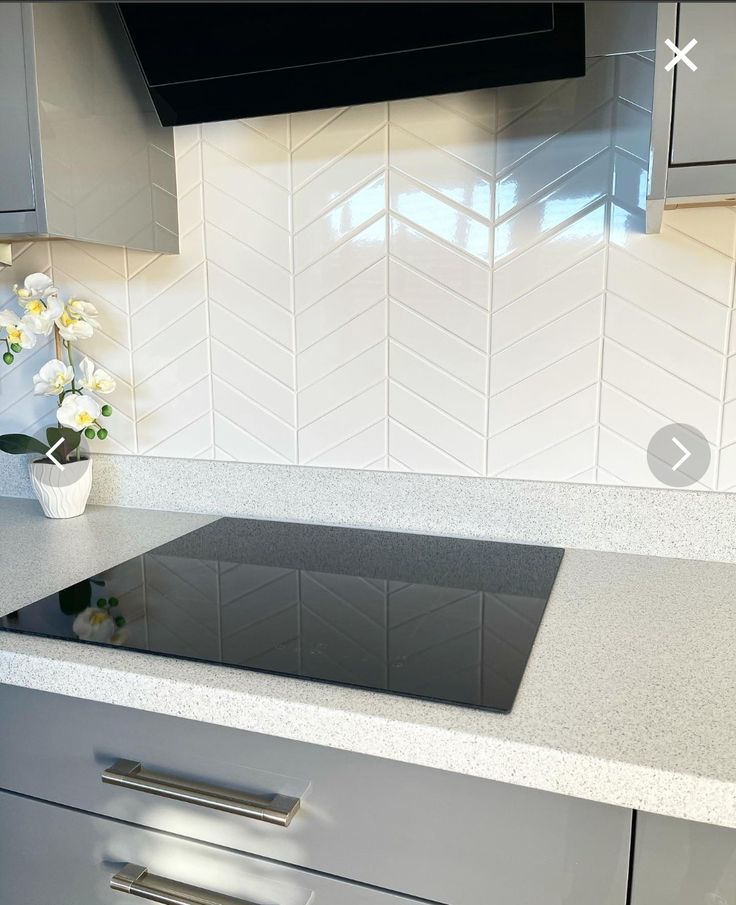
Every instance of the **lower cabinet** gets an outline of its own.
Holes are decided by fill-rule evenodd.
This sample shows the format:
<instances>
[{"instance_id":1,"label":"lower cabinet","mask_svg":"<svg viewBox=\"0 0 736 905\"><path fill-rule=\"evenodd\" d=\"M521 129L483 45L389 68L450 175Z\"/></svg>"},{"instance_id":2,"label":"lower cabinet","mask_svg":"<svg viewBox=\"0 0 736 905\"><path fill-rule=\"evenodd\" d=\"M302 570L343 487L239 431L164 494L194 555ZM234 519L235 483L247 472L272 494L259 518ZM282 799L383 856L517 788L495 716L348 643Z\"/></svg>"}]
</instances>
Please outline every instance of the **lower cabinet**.
<instances>
[{"instance_id":1,"label":"lower cabinet","mask_svg":"<svg viewBox=\"0 0 736 905\"><path fill-rule=\"evenodd\" d=\"M214 851L217 847L305 871L342 878L350 884L393 890L399 895L451 905L625 905L632 817L630 810L545 792L284 739L59 695L0 685L0 717L12 731L0 731L0 789L64 807L71 825L75 810L158 832L141 835L148 840L185 837ZM146 865L145 853L118 852L106 843L103 858ZM0 815L0 843L14 834L14 822ZM151 863L151 871L161 875L177 874L165 864ZM26 905L4 894L0 875L0 905ZM32 900L35 905L61 905L48 897ZM254 901L282 905L279 897L267 896ZM352 891L343 905L365 901ZM197 886L197 876L177 877ZM48 870L42 858L36 871Z\"/></svg>"},{"instance_id":2,"label":"lower cabinet","mask_svg":"<svg viewBox=\"0 0 736 905\"><path fill-rule=\"evenodd\" d=\"M639 812L637 819L630 905L736 905L736 830Z\"/></svg>"},{"instance_id":3,"label":"lower cabinet","mask_svg":"<svg viewBox=\"0 0 736 905\"><path fill-rule=\"evenodd\" d=\"M420 901L237 853L7 793L0 793L0 901L5 905L125 905L144 900L175 905L367 905L418 905ZM111 888L111 878L117 877L118 891Z\"/></svg>"}]
</instances>

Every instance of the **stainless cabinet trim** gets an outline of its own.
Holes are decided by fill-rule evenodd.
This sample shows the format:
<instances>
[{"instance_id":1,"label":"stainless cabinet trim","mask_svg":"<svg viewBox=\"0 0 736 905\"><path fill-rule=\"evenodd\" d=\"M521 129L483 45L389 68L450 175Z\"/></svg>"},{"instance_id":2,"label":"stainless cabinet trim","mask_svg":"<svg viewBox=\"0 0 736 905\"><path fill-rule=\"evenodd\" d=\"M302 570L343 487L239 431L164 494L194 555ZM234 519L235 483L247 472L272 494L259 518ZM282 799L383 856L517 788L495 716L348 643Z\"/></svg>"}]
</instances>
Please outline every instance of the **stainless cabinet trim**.
<instances>
[{"instance_id":1,"label":"stainless cabinet trim","mask_svg":"<svg viewBox=\"0 0 736 905\"><path fill-rule=\"evenodd\" d=\"M118 786L243 816L287 828L300 806L300 799L279 794L261 795L175 777L147 770L138 762L127 760L118 760L101 774L102 782Z\"/></svg>"},{"instance_id":2,"label":"stainless cabinet trim","mask_svg":"<svg viewBox=\"0 0 736 905\"><path fill-rule=\"evenodd\" d=\"M149 873L147 868L129 863L110 879L110 887L114 890L164 905L254 905L253 902L222 895L175 881Z\"/></svg>"}]
</instances>

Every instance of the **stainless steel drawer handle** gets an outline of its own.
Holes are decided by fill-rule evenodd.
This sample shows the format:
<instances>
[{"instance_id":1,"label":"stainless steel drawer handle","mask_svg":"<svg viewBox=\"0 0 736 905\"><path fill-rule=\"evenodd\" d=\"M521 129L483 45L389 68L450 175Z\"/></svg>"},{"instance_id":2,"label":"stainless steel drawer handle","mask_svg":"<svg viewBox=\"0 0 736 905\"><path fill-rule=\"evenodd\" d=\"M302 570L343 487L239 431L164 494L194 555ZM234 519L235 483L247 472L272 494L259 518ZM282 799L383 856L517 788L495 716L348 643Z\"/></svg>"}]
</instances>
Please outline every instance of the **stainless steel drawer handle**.
<instances>
[{"instance_id":1,"label":"stainless steel drawer handle","mask_svg":"<svg viewBox=\"0 0 736 905\"><path fill-rule=\"evenodd\" d=\"M124 868L113 876L110 881L110 886L113 890L126 893L162 905L255 905L255 903L212 892L149 873L147 868L134 864L127 864Z\"/></svg>"},{"instance_id":2,"label":"stainless steel drawer handle","mask_svg":"<svg viewBox=\"0 0 736 905\"><path fill-rule=\"evenodd\" d=\"M231 813L285 827L289 825L300 806L300 799L279 794L261 795L175 777L147 770L140 763L128 760L119 760L101 774L102 782Z\"/></svg>"}]
</instances>

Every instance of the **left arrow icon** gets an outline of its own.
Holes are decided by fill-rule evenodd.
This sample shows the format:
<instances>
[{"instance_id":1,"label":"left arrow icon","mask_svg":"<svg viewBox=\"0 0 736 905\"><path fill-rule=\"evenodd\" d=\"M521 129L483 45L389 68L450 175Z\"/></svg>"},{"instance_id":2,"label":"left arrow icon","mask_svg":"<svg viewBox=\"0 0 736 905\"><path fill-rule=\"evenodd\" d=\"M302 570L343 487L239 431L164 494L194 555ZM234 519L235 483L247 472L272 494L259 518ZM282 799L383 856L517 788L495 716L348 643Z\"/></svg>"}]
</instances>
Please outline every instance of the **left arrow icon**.
<instances>
[{"instance_id":1,"label":"left arrow icon","mask_svg":"<svg viewBox=\"0 0 736 905\"><path fill-rule=\"evenodd\" d=\"M59 469L63 471L64 467L52 454L59 446L63 444L64 441L62 437L51 447L49 449L45 455L45 457L49 458Z\"/></svg>"}]
</instances>

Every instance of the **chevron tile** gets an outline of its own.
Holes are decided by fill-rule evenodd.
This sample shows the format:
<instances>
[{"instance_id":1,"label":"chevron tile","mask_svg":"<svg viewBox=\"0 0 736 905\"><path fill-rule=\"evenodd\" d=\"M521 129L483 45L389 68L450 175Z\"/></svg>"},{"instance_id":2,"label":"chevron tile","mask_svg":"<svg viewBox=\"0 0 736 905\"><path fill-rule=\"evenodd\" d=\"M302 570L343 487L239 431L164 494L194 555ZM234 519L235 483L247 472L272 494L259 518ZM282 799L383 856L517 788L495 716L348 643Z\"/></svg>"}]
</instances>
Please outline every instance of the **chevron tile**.
<instances>
[{"instance_id":1,"label":"chevron tile","mask_svg":"<svg viewBox=\"0 0 736 905\"><path fill-rule=\"evenodd\" d=\"M660 235L643 235L653 63L641 54L591 60L585 78L179 128L174 140L182 255L166 256L61 241L18 244L16 265L1 272L3 291L31 270L50 270L61 287L96 302L103 328L84 351L115 372L119 385L108 451L221 459L608 483L657 484L646 465L646 447L654 431L672 420L695 424L712 443L712 466L697 487L736 490L736 319L733 314L736 261L736 208L667 210ZM53 402L32 397L30 377L50 354L46 343L0 374L0 429L38 430L52 417ZM294 647L269 652L265 623L262 640L242 657L294 657ZM144 161L156 173L169 149L161 148ZM243 602L243 627L259 622ZM278 618L293 620L296 596L291 601ZM161 204L174 187L161 178ZM294 581L293 577L273 576L273 588Z\"/></svg>"},{"instance_id":2,"label":"chevron tile","mask_svg":"<svg viewBox=\"0 0 736 905\"><path fill-rule=\"evenodd\" d=\"M291 249L289 228L289 118L269 117L264 123L259 120L227 122L203 127L204 150L203 169L207 252L212 271L209 306L210 362L213 386L215 456L248 456L247 450L260 449L259 461L296 462L294 360L292 329Z\"/></svg>"},{"instance_id":3,"label":"chevron tile","mask_svg":"<svg viewBox=\"0 0 736 905\"><path fill-rule=\"evenodd\" d=\"M295 149L292 154L294 230L293 245L299 463L348 467L367 467L386 458L386 271L386 106L379 104L338 112L335 117L298 115ZM308 123L310 133L303 138Z\"/></svg>"},{"instance_id":4,"label":"chevron tile","mask_svg":"<svg viewBox=\"0 0 736 905\"><path fill-rule=\"evenodd\" d=\"M493 131L495 95L479 94L464 105L457 98L402 101L390 105L389 179L391 220L389 276L389 452L392 467L466 474L484 474L485 468L486 397L489 275L487 267L491 252L492 173L495 146Z\"/></svg>"}]
</instances>

